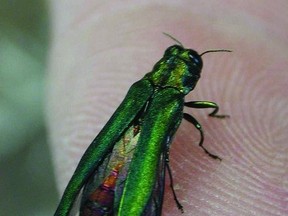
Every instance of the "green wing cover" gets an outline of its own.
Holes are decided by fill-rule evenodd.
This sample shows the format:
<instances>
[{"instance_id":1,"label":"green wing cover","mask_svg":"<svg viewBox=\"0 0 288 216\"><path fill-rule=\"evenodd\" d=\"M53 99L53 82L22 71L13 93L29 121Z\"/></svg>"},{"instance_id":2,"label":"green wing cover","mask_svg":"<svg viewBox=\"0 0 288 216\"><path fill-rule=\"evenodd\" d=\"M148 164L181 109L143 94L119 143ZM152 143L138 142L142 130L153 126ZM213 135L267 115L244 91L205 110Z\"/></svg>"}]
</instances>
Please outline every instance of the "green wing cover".
<instances>
[{"instance_id":1,"label":"green wing cover","mask_svg":"<svg viewBox=\"0 0 288 216\"><path fill-rule=\"evenodd\" d=\"M183 96L179 91L173 88L164 88L164 89L156 91L145 113L143 120L139 139L129 168L129 172L125 184L123 194L121 198L119 210L117 215L122 216L141 216L150 202L157 179L157 174L159 170L161 154L165 151L167 151L174 135L182 119L183 111L183 105L184 101Z\"/></svg>"},{"instance_id":2,"label":"green wing cover","mask_svg":"<svg viewBox=\"0 0 288 216\"><path fill-rule=\"evenodd\" d=\"M107 154L112 151L112 149L115 143L133 120L146 104L149 99L153 93L153 87L148 80L142 79L132 85L123 101L107 123L98 135L93 141L84 154L79 163L73 175L66 188L56 212L54 216L64 216L68 215L81 189L89 177L93 172L99 165Z\"/></svg>"}]
</instances>

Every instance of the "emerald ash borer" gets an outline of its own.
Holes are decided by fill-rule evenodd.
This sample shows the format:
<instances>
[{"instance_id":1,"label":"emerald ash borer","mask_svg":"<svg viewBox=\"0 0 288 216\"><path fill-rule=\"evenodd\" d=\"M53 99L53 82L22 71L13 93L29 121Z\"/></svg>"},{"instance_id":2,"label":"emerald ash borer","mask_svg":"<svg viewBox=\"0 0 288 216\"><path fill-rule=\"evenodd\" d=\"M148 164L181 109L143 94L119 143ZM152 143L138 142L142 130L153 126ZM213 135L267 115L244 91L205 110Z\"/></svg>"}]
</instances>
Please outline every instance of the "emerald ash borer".
<instances>
[{"instance_id":1,"label":"emerald ash borer","mask_svg":"<svg viewBox=\"0 0 288 216\"><path fill-rule=\"evenodd\" d=\"M165 176L166 170L170 178L173 195L179 209L183 212L183 208L177 199L173 186L172 177L169 165L169 148L173 138L183 118L194 125L201 135L199 146L211 157L215 159L221 158L211 153L203 146L204 136L201 126L195 118L189 114L183 112L183 107L196 108L210 108L214 109L208 116L222 118L226 115L217 115L219 107L216 103L208 101L195 101L185 102L184 99L187 94L194 89L200 76L203 65L201 55L210 52L231 52L227 50L212 50L199 54L194 50L186 48L172 36L167 35L179 44L167 48L162 58L156 63L151 72L147 73L143 78L132 85L123 101L107 123L93 141L84 154L66 188L54 216L63 216L77 214L81 216L110 216L114 215L121 216L160 216L163 202Z\"/></svg>"}]
</instances>

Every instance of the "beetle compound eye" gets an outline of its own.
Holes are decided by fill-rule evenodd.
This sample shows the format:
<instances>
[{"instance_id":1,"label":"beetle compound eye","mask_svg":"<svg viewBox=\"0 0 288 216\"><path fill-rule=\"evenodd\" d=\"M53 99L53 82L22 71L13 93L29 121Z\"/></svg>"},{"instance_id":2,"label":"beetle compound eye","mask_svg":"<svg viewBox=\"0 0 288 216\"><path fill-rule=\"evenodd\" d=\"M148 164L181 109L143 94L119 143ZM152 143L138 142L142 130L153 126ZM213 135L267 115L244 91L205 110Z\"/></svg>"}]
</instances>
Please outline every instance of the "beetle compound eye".
<instances>
[{"instance_id":1,"label":"beetle compound eye","mask_svg":"<svg viewBox=\"0 0 288 216\"><path fill-rule=\"evenodd\" d=\"M189 55L190 60L192 64L200 69L202 69L203 65L202 59L200 55L196 52L192 50L190 50Z\"/></svg>"}]
</instances>

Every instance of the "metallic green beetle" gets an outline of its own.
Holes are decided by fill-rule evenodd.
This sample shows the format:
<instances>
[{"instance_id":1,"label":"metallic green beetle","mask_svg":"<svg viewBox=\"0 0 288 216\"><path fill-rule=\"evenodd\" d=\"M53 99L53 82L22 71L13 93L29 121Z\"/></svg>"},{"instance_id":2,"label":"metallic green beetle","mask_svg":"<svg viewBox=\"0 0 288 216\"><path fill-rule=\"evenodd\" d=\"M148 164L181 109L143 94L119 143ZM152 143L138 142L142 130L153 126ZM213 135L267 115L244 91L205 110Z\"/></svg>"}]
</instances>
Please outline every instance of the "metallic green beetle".
<instances>
[{"instance_id":1,"label":"metallic green beetle","mask_svg":"<svg viewBox=\"0 0 288 216\"><path fill-rule=\"evenodd\" d=\"M216 159L221 159L206 150L202 145L204 138L201 126L193 116L183 112L184 106L195 108L211 108L215 109L209 116L223 118L225 115L215 115L218 111L218 104L207 101L198 101L184 102L184 98L195 86L200 77L203 64L201 57L196 51L184 48L180 42L173 38L180 45L174 45L166 49L163 57L157 62L153 69L140 80L132 85L123 101L107 123L85 152L78 165L64 193L55 215L60 216L71 215L73 205L75 205L78 195L82 192L79 212L81 216L96 215L107 215L130 216L151 215L160 216L161 214L164 191L165 170L167 169L172 182L172 175L168 165L169 159L169 147L176 132L183 118L192 123L199 131L201 135L200 145L208 155ZM173 195L178 206L182 211L182 207L178 201L172 186ZM212 50L204 52L229 51L230 50Z\"/></svg>"}]
</instances>

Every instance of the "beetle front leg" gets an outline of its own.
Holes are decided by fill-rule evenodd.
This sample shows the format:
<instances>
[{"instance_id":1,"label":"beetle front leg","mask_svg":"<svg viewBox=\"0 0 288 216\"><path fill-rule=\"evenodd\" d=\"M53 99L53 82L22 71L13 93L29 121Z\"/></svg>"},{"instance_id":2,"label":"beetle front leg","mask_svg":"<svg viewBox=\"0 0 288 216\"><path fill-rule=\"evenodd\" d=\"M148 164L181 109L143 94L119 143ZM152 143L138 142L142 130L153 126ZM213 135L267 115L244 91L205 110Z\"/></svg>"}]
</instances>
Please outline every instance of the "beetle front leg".
<instances>
[{"instance_id":1,"label":"beetle front leg","mask_svg":"<svg viewBox=\"0 0 288 216\"><path fill-rule=\"evenodd\" d=\"M221 115L217 114L219 110L219 106L215 103L210 101L192 101L188 102L185 102L184 105L191 108L202 109L208 108L212 108L214 109L209 115L209 116L219 118L228 118L231 116L227 115Z\"/></svg>"}]
</instances>

